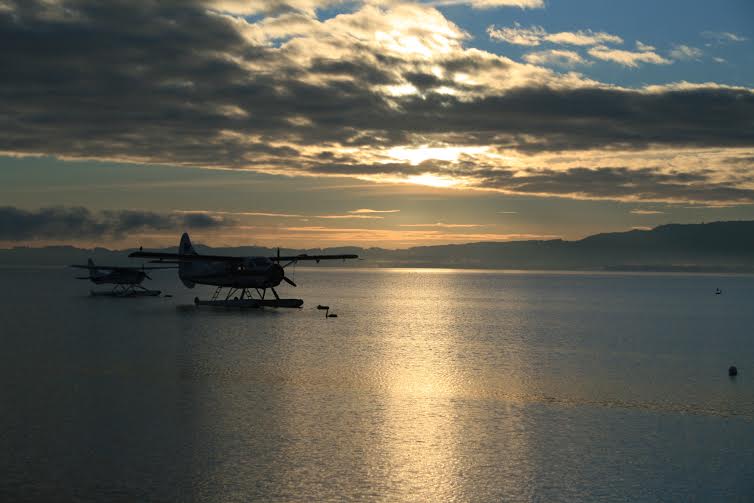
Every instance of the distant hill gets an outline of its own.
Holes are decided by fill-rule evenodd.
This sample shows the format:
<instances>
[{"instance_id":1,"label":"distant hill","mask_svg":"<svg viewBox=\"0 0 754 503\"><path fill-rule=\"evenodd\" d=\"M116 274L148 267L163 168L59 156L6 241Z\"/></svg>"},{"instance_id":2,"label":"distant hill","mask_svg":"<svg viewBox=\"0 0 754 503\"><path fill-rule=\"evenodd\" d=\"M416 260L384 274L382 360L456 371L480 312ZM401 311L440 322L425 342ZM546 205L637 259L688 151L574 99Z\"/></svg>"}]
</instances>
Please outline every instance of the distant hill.
<instances>
[{"instance_id":1,"label":"distant hill","mask_svg":"<svg viewBox=\"0 0 754 503\"><path fill-rule=\"evenodd\" d=\"M552 240L542 241L483 242L454 245L424 246L398 250L375 248L344 247L306 250L282 249L282 254L315 253L356 253L365 260L347 263L357 267L430 267L524 269L664 271L711 271L754 272L754 221L729 221L700 224L669 224L646 230L596 234L577 241ZM0 265L63 265L84 262L90 257L103 264L134 264L126 256L131 250L114 251L103 248L89 250L66 246L36 248L21 247L0 250ZM211 248L199 244L197 252L245 256L260 255L272 256L277 251L273 248L255 247ZM175 247L162 250L174 252Z\"/></svg>"}]
</instances>

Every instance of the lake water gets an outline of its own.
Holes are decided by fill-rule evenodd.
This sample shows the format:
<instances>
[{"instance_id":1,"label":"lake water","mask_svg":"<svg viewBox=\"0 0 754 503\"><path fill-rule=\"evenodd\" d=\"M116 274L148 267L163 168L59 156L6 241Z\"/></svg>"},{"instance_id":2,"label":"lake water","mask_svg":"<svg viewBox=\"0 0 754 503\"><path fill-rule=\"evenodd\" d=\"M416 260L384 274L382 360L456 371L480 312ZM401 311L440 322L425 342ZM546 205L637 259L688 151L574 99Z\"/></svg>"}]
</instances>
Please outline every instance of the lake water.
<instances>
[{"instance_id":1,"label":"lake water","mask_svg":"<svg viewBox=\"0 0 754 503\"><path fill-rule=\"evenodd\" d=\"M193 307L193 296L210 297L212 288L185 289L172 271L156 271L149 285L173 294L173 298L108 299L88 297L91 283L72 280L77 271L58 269L0 269L0 474L0 501L190 501L213 502L282 501L680 501L754 501L754 276L533 273L479 271L299 269L294 276L299 288L281 287L279 293L305 299L302 310L243 311ZM329 304L340 317L326 320L316 304ZM735 363L739 376L729 379L726 369Z\"/></svg>"}]
</instances>

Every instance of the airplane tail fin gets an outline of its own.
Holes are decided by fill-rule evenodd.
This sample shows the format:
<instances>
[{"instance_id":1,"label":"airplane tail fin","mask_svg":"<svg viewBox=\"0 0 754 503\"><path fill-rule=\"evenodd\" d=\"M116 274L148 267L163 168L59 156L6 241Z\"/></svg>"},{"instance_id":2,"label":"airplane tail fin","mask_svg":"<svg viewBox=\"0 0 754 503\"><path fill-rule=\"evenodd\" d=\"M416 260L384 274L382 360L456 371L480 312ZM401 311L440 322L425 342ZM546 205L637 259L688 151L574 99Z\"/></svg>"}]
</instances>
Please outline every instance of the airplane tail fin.
<instances>
[{"instance_id":1,"label":"airplane tail fin","mask_svg":"<svg viewBox=\"0 0 754 503\"><path fill-rule=\"evenodd\" d=\"M195 283L189 279L194 265L192 262L181 262L179 265L179 277L185 286L189 288L194 288ZM184 233L181 237L179 245L179 255L198 255L191 243L188 233Z\"/></svg>"},{"instance_id":2,"label":"airplane tail fin","mask_svg":"<svg viewBox=\"0 0 754 503\"><path fill-rule=\"evenodd\" d=\"M193 247L189 237L188 233L184 233L181 238L179 245L179 254L186 255L195 255L197 254Z\"/></svg>"}]
</instances>

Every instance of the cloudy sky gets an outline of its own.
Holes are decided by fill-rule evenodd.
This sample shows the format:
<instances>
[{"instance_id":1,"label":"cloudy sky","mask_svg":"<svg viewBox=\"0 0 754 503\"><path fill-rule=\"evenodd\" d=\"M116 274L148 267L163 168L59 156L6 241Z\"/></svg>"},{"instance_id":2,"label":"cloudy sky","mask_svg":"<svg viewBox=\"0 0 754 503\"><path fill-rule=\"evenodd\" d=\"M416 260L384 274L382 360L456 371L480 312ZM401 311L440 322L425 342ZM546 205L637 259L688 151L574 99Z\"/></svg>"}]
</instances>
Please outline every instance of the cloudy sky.
<instances>
[{"instance_id":1,"label":"cloudy sky","mask_svg":"<svg viewBox=\"0 0 754 503\"><path fill-rule=\"evenodd\" d=\"M311 247L344 245L402 247L425 244L518 239L578 238L595 232L653 226L662 223L754 218L754 4L749 0L440 0L419 2L311 0L114 1L62 0L0 0L0 108L0 245L64 243L111 246L173 244L185 228L209 244L252 244Z\"/></svg>"}]
</instances>

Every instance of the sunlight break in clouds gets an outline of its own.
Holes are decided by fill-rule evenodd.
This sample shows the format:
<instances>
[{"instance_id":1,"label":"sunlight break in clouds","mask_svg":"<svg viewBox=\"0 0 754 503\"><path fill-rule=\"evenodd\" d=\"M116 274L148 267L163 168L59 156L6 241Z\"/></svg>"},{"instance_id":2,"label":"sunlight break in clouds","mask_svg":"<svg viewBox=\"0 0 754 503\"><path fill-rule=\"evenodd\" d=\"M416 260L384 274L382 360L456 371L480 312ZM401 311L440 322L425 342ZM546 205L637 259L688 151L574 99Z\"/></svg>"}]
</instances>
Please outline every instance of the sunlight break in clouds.
<instances>
[{"instance_id":1,"label":"sunlight break in clouds","mask_svg":"<svg viewBox=\"0 0 754 503\"><path fill-rule=\"evenodd\" d=\"M439 188L447 188L454 187L462 183L461 181L450 177L439 176L431 173L424 173L419 175L412 175L407 177L408 182L420 185Z\"/></svg>"},{"instance_id":2,"label":"sunlight break in clouds","mask_svg":"<svg viewBox=\"0 0 754 503\"><path fill-rule=\"evenodd\" d=\"M476 155L488 152L490 147L484 146L456 146L440 147L419 146L415 147L396 147L389 150L386 153L388 157L399 160L408 162L412 165L417 165L428 160L436 160L453 162L458 160L461 155Z\"/></svg>"}]
</instances>

